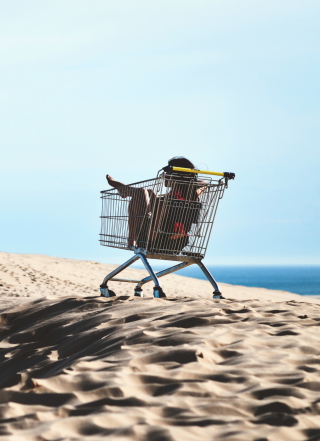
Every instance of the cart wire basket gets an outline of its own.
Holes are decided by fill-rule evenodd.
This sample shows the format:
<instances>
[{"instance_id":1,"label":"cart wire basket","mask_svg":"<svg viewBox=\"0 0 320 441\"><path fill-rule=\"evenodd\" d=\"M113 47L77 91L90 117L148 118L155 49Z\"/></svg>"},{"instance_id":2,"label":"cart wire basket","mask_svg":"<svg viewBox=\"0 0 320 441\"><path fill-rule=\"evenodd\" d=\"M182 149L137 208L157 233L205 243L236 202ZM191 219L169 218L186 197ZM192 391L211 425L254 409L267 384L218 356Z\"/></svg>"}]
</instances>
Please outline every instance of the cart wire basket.
<instances>
[{"instance_id":1,"label":"cart wire basket","mask_svg":"<svg viewBox=\"0 0 320 441\"><path fill-rule=\"evenodd\" d=\"M228 186L228 179L235 179L235 174L227 172L222 173L184 168L180 167L166 166L158 172L156 178L142 181L101 192L102 205L100 245L133 251L134 255L128 260L105 277L100 287L101 295L109 298L116 295L108 286L109 281L129 282L136 284L134 291L135 296L143 297L143 284L154 281L153 295L158 298L166 297L160 285L159 278L193 264L197 264L213 287L213 298L223 298L217 283L202 261L205 256L219 202ZM115 277L121 272L139 259L142 261L149 275L141 280L124 279ZM181 262L155 274L150 264L151 259L167 260Z\"/></svg>"}]
</instances>

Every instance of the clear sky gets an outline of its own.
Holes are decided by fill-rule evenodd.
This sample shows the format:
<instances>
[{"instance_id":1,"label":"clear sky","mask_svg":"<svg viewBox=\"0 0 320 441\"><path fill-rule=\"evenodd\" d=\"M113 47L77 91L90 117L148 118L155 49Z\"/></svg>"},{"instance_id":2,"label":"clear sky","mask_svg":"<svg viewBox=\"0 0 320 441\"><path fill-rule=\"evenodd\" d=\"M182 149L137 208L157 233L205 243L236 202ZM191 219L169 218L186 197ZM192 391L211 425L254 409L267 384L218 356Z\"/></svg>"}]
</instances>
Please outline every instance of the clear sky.
<instances>
[{"instance_id":1,"label":"clear sky","mask_svg":"<svg viewBox=\"0 0 320 441\"><path fill-rule=\"evenodd\" d=\"M0 250L9 252L34 253L115 263L130 257L129 253L99 246L100 190L107 189L106 172L127 183L150 178L173 156L183 155L195 162L199 169L236 172L236 180L231 183L219 208L206 261L215 264L320 264L320 176L319 172L320 98L320 0L160 0L53 0L2 0L0 4L0 99L1 105L0 160L1 210Z\"/></svg>"}]
</instances>

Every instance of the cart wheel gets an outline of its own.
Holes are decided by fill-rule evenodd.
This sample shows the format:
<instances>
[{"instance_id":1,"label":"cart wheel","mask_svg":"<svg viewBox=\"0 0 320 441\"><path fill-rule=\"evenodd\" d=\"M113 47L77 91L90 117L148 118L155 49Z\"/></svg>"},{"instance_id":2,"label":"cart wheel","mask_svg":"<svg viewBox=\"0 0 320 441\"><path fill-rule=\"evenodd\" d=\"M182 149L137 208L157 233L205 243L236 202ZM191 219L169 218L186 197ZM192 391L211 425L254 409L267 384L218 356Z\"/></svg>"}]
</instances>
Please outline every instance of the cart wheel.
<instances>
[{"instance_id":1,"label":"cart wheel","mask_svg":"<svg viewBox=\"0 0 320 441\"><path fill-rule=\"evenodd\" d=\"M144 297L144 294L142 289L140 288L136 288L134 291L134 296L139 297Z\"/></svg>"},{"instance_id":2,"label":"cart wheel","mask_svg":"<svg viewBox=\"0 0 320 441\"><path fill-rule=\"evenodd\" d=\"M215 291L214 293L213 291L213 299L225 299L219 291Z\"/></svg>"},{"instance_id":3,"label":"cart wheel","mask_svg":"<svg viewBox=\"0 0 320 441\"><path fill-rule=\"evenodd\" d=\"M154 287L153 289L154 291L153 296L156 298L166 298L166 296L161 287Z\"/></svg>"},{"instance_id":4,"label":"cart wheel","mask_svg":"<svg viewBox=\"0 0 320 441\"><path fill-rule=\"evenodd\" d=\"M100 286L100 288L101 296L109 298L109 297L113 297L116 296L115 292L111 290L106 287L104 287Z\"/></svg>"}]
</instances>

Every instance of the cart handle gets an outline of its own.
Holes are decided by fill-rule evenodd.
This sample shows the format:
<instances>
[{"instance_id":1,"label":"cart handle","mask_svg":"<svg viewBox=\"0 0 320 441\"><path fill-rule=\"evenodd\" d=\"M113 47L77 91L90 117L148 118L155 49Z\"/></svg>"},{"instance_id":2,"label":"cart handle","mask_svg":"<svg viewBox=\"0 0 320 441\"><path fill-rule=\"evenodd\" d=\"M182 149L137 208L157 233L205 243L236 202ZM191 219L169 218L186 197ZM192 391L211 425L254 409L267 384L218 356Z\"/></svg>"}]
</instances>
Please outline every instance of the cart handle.
<instances>
[{"instance_id":1,"label":"cart handle","mask_svg":"<svg viewBox=\"0 0 320 441\"><path fill-rule=\"evenodd\" d=\"M220 176L224 177L228 179L234 179L235 177L235 173L229 172L218 172L202 170L193 169L178 167L167 165L169 166L164 167L163 170L165 172L173 171L177 171L191 173L195 173L203 174Z\"/></svg>"}]
</instances>

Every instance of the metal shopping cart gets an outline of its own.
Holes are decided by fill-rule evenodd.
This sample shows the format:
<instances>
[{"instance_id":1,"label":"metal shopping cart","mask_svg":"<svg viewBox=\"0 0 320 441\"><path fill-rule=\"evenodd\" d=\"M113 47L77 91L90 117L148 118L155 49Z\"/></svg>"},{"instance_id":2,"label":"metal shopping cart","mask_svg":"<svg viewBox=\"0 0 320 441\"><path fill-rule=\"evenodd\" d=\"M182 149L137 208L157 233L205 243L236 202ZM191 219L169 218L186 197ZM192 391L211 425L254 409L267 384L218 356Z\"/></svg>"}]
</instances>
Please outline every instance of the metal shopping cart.
<instances>
[{"instance_id":1,"label":"metal shopping cart","mask_svg":"<svg viewBox=\"0 0 320 441\"><path fill-rule=\"evenodd\" d=\"M134 255L128 260L105 277L100 287L101 295L109 298L116 295L108 286L108 281L128 282L136 284L134 291L135 296L143 297L143 284L154 281L153 295L158 298L166 297L159 282L159 278L193 264L197 264L213 287L213 298L221 298L221 293L217 283L202 261L205 255L219 202L228 186L228 180L236 178L234 173L222 173L168 166L159 171L156 178L138 182L101 192L102 205L100 245L134 251ZM124 279L115 277L121 272L139 259L142 261L149 275L141 280ZM150 259L155 259L181 262L155 274L149 262Z\"/></svg>"}]
</instances>

